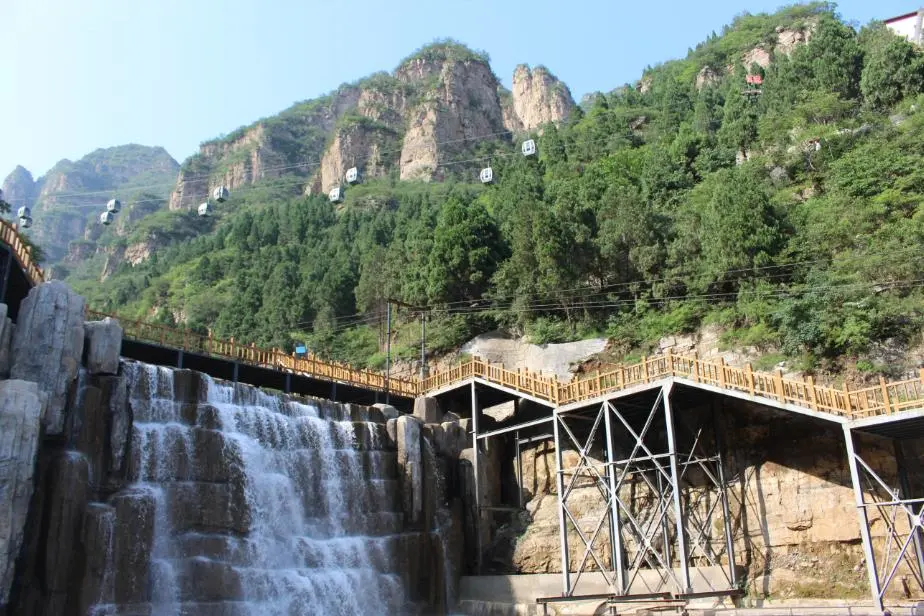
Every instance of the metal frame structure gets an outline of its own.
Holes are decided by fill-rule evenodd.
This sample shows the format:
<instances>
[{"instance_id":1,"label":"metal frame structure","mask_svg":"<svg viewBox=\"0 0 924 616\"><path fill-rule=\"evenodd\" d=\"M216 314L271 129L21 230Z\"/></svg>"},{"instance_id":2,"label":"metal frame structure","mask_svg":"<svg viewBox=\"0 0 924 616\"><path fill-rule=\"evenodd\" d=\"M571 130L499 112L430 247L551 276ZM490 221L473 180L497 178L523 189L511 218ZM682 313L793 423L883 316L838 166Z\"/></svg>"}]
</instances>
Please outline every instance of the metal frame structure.
<instances>
[{"instance_id":1,"label":"metal frame structure","mask_svg":"<svg viewBox=\"0 0 924 616\"><path fill-rule=\"evenodd\" d=\"M924 592L924 535L921 530L924 525L924 498L911 498L901 441L894 440L898 486L891 485L860 455L853 430L846 423L843 428L852 484L854 492L866 565L872 597L878 609L883 609L885 594L895 580L900 568L903 563L920 590ZM873 543L870 528L871 513L878 515L885 529L885 538L878 554Z\"/></svg>"},{"instance_id":2,"label":"metal frame structure","mask_svg":"<svg viewBox=\"0 0 924 616\"><path fill-rule=\"evenodd\" d=\"M692 594L691 568L702 562L723 569L729 587L712 591L734 593L737 584L732 536L727 531L723 549L716 552L712 538L713 521L721 516L723 530L731 528L721 455L706 455L703 422L681 440L677 428L689 428L674 418L670 397L672 383L662 387L640 426L611 400L604 400L598 407L554 412L554 429L563 597L573 597L581 575L593 569L604 578L614 597L629 597L642 569L658 571L660 579L659 588L646 588L646 594L669 591L676 596ZM604 510L587 532L569 505L576 484L588 480L599 492ZM569 521L584 548L575 571L571 571L568 530ZM578 455L577 466L565 466L564 448L572 448ZM597 447L605 460L602 464L590 456ZM577 430L577 419L591 425L589 431ZM691 477L695 468L702 490L696 487ZM616 450L618 446L628 444L628 456ZM726 552L727 571L721 565L721 551ZM597 444L602 432L603 446ZM603 550L603 559L595 551Z\"/></svg>"}]
</instances>

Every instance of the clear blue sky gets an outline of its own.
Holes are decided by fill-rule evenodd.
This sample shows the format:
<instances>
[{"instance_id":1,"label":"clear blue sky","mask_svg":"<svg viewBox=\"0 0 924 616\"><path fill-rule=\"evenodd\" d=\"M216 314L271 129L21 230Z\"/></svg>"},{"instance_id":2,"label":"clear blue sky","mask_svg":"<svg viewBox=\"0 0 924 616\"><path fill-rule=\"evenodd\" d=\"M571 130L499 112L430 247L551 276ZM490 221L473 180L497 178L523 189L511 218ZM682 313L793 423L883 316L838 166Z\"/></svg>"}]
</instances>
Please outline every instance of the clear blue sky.
<instances>
[{"instance_id":1,"label":"clear blue sky","mask_svg":"<svg viewBox=\"0 0 924 616\"><path fill-rule=\"evenodd\" d=\"M0 180L19 163L39 177L61 158L77 159L93 149L132 142L163 146L179 161L194 153L199 143L376 71L393 69L406 54L438 37L452 37L490 54L495 72L509 86L513 69L518 63L545 64L569 85L576 99L589 91L606 90L637 79L645 66L677 57L742 12L773 11L781 0L711 0L707 2L596 0L569 2L558 0L357 0L351 1L287 0L0 0ZM860 24L914 10L918 6L906 0L846 0L838 4L842 16Z\"/></svg>"}]
</instances>

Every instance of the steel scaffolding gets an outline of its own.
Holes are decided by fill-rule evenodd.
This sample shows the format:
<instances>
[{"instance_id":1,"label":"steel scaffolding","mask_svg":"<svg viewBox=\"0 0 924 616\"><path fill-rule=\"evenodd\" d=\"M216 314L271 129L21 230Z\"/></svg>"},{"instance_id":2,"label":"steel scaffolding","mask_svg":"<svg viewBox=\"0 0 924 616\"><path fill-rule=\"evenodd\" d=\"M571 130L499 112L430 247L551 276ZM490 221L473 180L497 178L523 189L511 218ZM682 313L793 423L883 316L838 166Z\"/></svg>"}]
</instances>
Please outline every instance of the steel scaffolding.
<instances>
[{"instance_id":1,"label":"steel scaffolding","mask_svg":"<svg viewBox=\"0 0 924 616\"><path fill-rule=\"evenodd\" d=\"M866 563L872 597L878 608L883 610L884 596L896 579L901 565L905 564L908 575L903 577L906 583L909 576L920 592L924 590L924 537L921 530L924 525L924 498L911 498L904 457L900 440L894 440L897 486L889 484L858 451L854 431L846 424L843 429ZM885 537L877 551L872 540L871 519L877 515L884 525Z\"/></svg>"},{"instance_id":2,"label":"steel scaffolding","mask_svg":"<svg viewBox=\"0 0 924 616\"><path fill-rule=\"evenodd\" d=\"M718 451L719 438L712 415L709 427L702 412L695 414L696 426L675 418L670 396L672 385L662 385L651 407L633 408L608 400L598 406L577 410L553 411L563 596L572 597L583 574L593 572L602 576L611 593L618 597L633 596L636 581L644 586L644 594L668 591L677 596L692 594L691 569L701 564L719 567L725 574L727 588L709 587L713 591L734 591L736 584L733 539L730 535L718 542L714 536L718 527L728 536L731 525L721 457ZM601 498L588 525L572 504L577 487L594 487ZM568 529L570 525L581 544L576 562L571 561ZM659 580L654 589L639 575L643 569L657 571ZM715 453L707 455L706 446L712 445ZM567 451L577 453L576 463L565 464L575 459ZM588 505L585 499L580 503L585 511ZM714 434L708 442L706 432Z\"/></svg>"}]
</instances>

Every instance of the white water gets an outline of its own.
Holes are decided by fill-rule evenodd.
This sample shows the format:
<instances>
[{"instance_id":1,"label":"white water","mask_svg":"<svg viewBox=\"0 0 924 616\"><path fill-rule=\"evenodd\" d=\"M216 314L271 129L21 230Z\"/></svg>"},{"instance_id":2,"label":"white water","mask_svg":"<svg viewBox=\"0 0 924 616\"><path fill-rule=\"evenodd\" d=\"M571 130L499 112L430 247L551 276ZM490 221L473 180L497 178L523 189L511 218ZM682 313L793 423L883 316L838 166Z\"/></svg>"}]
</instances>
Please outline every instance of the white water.
<instances>
[{"instance_id":1,"label":"white water","mask_svg":"<svg viewBox=\"0 0 924 616\"><path fill-rule=\"evenodd\" d=\"M178 616L196 612L195 604L222 602L234 616L288 616L322 614L400 614L406 611L405 593L394 556L402 523L395 482L385 465L396 454L384 450L384 425L350 421L349 411L342 407L319 408L269 395L249 387L234 387L209 380L198 405L175 403L173 371L142 364L127 364L126 369L134 410L133 465L137 487L155 502L154 534L149 573L154 616ZM108 606L97 606L96 613L115 613Z\"/></svg>"}]
</instances>

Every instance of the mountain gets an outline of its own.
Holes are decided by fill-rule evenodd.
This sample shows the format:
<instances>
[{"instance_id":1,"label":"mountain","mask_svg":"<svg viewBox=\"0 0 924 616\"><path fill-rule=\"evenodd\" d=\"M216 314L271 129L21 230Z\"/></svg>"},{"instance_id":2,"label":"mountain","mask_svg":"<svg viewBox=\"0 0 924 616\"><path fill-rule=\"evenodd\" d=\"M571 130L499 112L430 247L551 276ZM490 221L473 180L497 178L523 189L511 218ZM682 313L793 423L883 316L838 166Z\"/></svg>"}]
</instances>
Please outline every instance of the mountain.
<instances>
[{"instance_id":1,"label":"mountain","mask_svg":"<svg viewBox=\"0 0 924 616\"><path fill-rule=\"evenodd\" d=\"M60 161L42 177L34 181L30 172L19 166L7 176L2 185L4 193L15 208L24 205L31 207L34 223L30 236L43 248L48 260L53 263L61 261L68 253L68 245L74 240L91 240L97 232L98 217L111 195L126 201L141 189L150 195L168 196L180 166L163 148L129 144L94 151L75 162L65 159Z\"/></svg>"},{"instance_id":2,"label":"mountain","mask_svg":"<svg viewBox=\"0 0 924 616\"><path fill-rule=\"evenodd\" d=\"M859 381L883 372L896 377L914 370L924 347L924 291L916 274L924 268L924 196L918 163L924 149L924 55L876 22L858 30L842 21L827 2L788 7L774 14L743 15L680 58L652 66L633 84L602 88L575 107L567 88L542 67L518 67L509 91L499 84L484 55L450 41L420 49L391 72L371 76L208 143L184 165L168 205L120 229L110 227L95 241L106 248L71 269L70 280L98 308L283 349L304 340L321 355L376 366L383 362L382 314L388 300L428 308L427 345L431 352L450 351L475 334L498 329L544 344L592 336L610 339L608 362L653 351L663 336L717 329L711 348L757 350L767 366L817 372L849 369ZM408 359L420 353L415 314L397 314L393 352ZM190 208L222 182L234 190L211 218L200 219ZM354 164L363 171L361 183L347 187L343 203L330 203L324 194ZM537 156L522 156L518 143L529 135L538 145ZM478 168L492 166L494 183L478 183ZM761 76L761 88L748 87L747 74Z\"/></svg>"},{"instance_id":3,"label":"mountain","mask_svg":"<svg viewBox=\"0 0 924 616\"><path fill-rule=\"evenodd\" d=\"M391 73L382 72L340 88L325 96L295 105L279 114L239 129L224 138L203 143L198 153L185 162L170 201L171 210L192 209L208 196L209 188L224 184L232 191L259 181L287 177L292 192L325 193L341 182L347 169L357 167L362 177L373 178L395 173L400 180L442 180L441 162L460 159L477 142L504 138L508 133L532 130L546 123L565 121L575 106L567 87L543 67L518 67L513 78L513 93L506 92L491 69L487 57L451 40L428 45L408 57Z\"/></svg>"}]
</instances>

